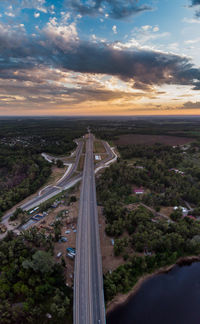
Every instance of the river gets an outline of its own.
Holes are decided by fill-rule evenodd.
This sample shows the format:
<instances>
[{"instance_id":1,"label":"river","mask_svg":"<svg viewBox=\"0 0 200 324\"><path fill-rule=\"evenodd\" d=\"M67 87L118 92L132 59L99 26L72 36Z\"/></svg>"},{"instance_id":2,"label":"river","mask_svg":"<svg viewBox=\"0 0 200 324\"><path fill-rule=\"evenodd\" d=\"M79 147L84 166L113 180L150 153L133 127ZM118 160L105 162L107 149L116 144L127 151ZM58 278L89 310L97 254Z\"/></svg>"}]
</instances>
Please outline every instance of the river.
<instances>
[{"instance_id":1,"label":"river","mask_svg":"<svg viewBox=\"0 0 200 324\"><path fill-rule=\"evenodd\" d=\"M172 270L167 273L156 275L144 282L138 291L128 299L127 303L117 307L107 315L107 324L200 324L200 262L195 262L190 265L184 266L175 266Z\"/></svg>"}]
</instances>

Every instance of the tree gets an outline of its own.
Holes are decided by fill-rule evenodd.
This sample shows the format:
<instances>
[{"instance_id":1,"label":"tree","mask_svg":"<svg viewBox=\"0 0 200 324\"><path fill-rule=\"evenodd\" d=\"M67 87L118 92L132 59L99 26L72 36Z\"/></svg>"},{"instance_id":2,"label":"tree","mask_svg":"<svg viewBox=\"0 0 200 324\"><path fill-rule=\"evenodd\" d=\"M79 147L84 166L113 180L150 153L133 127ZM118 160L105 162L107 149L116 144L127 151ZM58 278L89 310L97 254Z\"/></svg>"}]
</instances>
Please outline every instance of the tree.
<instances>
[{"instance_id":1,"label":"tree","mask_svg":"<svg viewBox=\"0 0 200 324\"><path fill-rule=\"evenodd\" d=\"M170 217L173 221L177 221L181 219L182 217L182 211L179 207L178 209L173 211L170 216Z\"/></svg>"},{"instance_id":2,"label":"tree","mask_svg":"<svg viewBox=\"0 0 200 324\"><path fill-rule=\"evenodd\" d=\"M22 209L21 208L17 208L13 214L10 218L11 222L12 221L17 219L19 215L24 213Z\"/></svg>"},{"instance_id":3,"label":"tree","mask_svg":"<svg viewBox=\"0 0 200 324\"><path fill-rule=\"evenodd\" d=\"M70 202L76 202L77 200L76 195L75 197L74 195L70 197Z\"/></svg>"},{"instance_id":4,"label":"tree","mask_svg":"<svg viewBox=\"0 0 200 324\"><path fill-rule=\"evenodd\" d=\"M42 251L38 251L32 256L32 260L25 260L22 264L23 268L26 269L32 269L36 272L41 272L42 274L47 273L51 273L53 270L54 261L52 257L48 252Z\"/></svg>"},{"instance_id":5,"label":"tree","mask_svg":"<svg viewBox=\"0 0 200 324\"><path fill-rule=\"evenodd\" d=\"M58 159L57 158L56 164L58 168L63 168L64 166L64 164L62 160Z\"/></svg>"}]
</instances>

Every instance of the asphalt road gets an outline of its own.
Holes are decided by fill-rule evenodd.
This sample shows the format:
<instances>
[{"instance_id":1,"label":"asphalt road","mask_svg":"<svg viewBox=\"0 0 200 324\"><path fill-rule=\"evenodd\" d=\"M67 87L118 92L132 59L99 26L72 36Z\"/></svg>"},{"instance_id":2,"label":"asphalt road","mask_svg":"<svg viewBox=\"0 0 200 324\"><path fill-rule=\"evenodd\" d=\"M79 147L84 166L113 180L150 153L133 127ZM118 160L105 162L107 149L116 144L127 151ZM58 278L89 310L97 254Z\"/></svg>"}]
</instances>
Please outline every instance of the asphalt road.
<instances>
[{"instance_id":1,"label":"asphalt road","mask_svg":"<svg viewBox=\"0 0 200 324\"><path fill-rule=\"evenodd\" d=\"M93 135L89 133L86 145L86 150L82 183L81 190L78 221L77 234L76 249L77 249L75 261L74 286L74 324L105 324L105 310L103 288L103 282L102 269L100 245L98 217L96 197L96 189L94 171L93 137Z\"/></svg>"},{"instance_id":2,"label":"asphalt road","mask_svg":"<svg viewBox=\"0 0 200 324\"><path fill-rule=\"evenodd\" d=\"M49 199L59 193L63 190L65 190L70 181L76 183L76 180L80 180L80 175L75 177L72 180L71 178L73 174L77 169L82 152L83 148L83 141L79 141L78 144L76 151L76 158L74 163L71 168L69 173L59 182L58 182L56 186L50 186L46 189L42 195L35 197L31 199L26 203L20 206L23 210L28 210L35 207L45 201ZM3 222L5 222L13 213L14 212L10 212L3 216L2 221Z\"/></svg>"}]
</instances>

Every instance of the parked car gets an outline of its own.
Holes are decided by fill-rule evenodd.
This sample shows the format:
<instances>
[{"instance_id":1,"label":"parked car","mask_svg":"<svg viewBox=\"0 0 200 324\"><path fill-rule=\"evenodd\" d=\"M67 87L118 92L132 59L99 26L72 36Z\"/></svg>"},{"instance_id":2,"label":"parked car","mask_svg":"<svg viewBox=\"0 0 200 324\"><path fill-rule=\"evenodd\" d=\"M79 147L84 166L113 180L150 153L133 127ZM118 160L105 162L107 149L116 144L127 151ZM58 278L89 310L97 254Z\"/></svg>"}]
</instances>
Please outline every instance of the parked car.
<instances>
[{"instance_id":1,"label":"parked car","mask_svg":"<svg viewBox=\"0 0 200 324\"><path fill-rule=\"evenodd\" d=\"M58 258L60 258L62 254L62 252L58 252L57 257Z\"/></svg>"},{"instance_id":2,"label":"parked car","mask_svg":"<svg viewBox=\"0 0 200 324\"><path fill-rule=\"evenodd\" d=\"M59 243L66 242L69 240L65 237L63 236L59 239Z\"/></svg>"}]
</instances>

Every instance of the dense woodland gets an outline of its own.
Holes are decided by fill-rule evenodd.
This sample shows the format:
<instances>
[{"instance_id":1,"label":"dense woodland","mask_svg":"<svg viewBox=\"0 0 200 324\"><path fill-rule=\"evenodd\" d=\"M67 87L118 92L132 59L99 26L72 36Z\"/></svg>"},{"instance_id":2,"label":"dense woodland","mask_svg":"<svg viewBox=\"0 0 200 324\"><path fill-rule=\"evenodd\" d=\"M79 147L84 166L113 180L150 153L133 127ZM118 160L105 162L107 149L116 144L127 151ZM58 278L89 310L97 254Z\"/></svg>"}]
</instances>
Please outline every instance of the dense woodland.
<instances>
[{"instance_id":1,"label":"dense woodland","mask_svg":"<svg viewBox=\"0 0 200 324\"><path fill-rule=\"evenodd\" d=\"M172 135L184 137L191 137L200 140L199 117L191 118L184 118L162 117L146 117L132 117L111 117L101 118L94 120L90 120L89 123L91 129L96 135L99 138L111 141L118 139L120 135L127 134L168 135Z\"/></svg>"},{"instance_id":2,"label":"dense woodland","mask_svg":"<svg viewBox=\"0 0 200 324\"><path fill-rule=\"evenodd\" d=\"M43 118L27 119L23 118L15 119L9 119L0 119L0 206L0 217L7 210L31 194L37 191L47 180L51 172L50 164L41 157L41 152L46 152L57 155L62 154L67 155L72 150L76 149L76 144L73 140L83 135L86 131L87 122L82 121L78 125L76 121L69 119L53 119ZM62 162L58 160L57 167L61 166Z\"/></svg>"},{"instance_id":3,"label":"dense woodland","mask_svg":"<svg viewBox=\"0 0 200 324\"><path fill-rule=\"evenodd\" d=\"M122 158L105 171L97 181L98 202L103 205L106 219L106 234L115 238L114 251L116 256L122 255L126 263L111 273L107 273L104 278L105 292L105 296L107 301L111 300L117 293L124 293L131 289L141 275L152 272L159 268L176 262L179 257L198 254L200 253L200 223L187 217L182 219L180 211L173 212L169 221L164 218L158 218L144 207L139 204L141 203L150 206L159 211L161 206L167 206L184 205L185 199L195 207L196 215L199 215L200 189L200 169L198 164L199 144L192 145L184 154L181 147L175 148L158 144L152 146L140 145L133 145L118 147L120 153ZM134 195L133 187L144 187L146 193L141 196ZM172 168L181 169L185 174L180 174L173 171ZM135 204L135 209L131 210L128 207L129 204Z\"/></svg>"},{"instance_id":4,"label":"dense woodland","mask_svg":"<svg viewBox=\"0 0 200 324\"><path fill-rule=\"evenodd\" d=\"M192 163L192 149L185 155L179 147L175 148L158 144L152 146L138 145L118 147L122 157L125 159L135 158L135 162L130 164L128 160L126 161L122 160L108 168L99 180L98 185L101 189L99 192L99 199L107 205L109 204L110 199L118 201L122 198L127 201L136 202L138 198L132 196L132 189L133 185L146 188L145 193L143 196L142 201L148 205L158 208L162 206L173 206L181 204L185 200L198 206L200 202L200 168L198 163ZM181 169L184 175L177 173L172 170L174 168ZM138 169L137 166L142 166L144 169ZM196 149L200 150L197 146Z\"/></svg>"},{"instance_id":5,"label":"dense woodland","mask_svg":"<svg viewBox=\"0 0 200 324\"><path fill-rule=\"evenodd\" d=\"M17 203L36 191L40 186L44 184L51 172L50 164L47 162L39 155L26 148L18 147L9 147L1 144L0 149L0 179L1 177L0 186L0 216L2 216L3 212L10 208Z\"/></svg>"},{"instance_id":6,"label":"dense woodland","mask_svg":"<svg viewBox=\"0 0 200 324\"><path fill-rule=\"evenodd\" d=\"M50 235L47 239L44 234L36 232L35 228L16 237L9 233L6 239L0 242L0 297L0 322L3 324L24 324L51 323L55 324L64 323L71 323L72 313L72 290L66 286L64 277L63 268L64 265L55 263L53 257L53 239Z\"/></svg>"},{"instance_id":7,"label":"dense woodland","mask_svg":"<svg viewBox=\"0 0 200 324\"><path fill-rule=\"evenodd\" d=\"M87 126L87 121L67 118L10 118L8 119L0 119L0 143L15 147L18 145L26 147L36 153L47 152L56 155L65 155L76 147L76 144L72 141L76 138L78 138L85 134Z\"/></svg>"}]
</instances>

